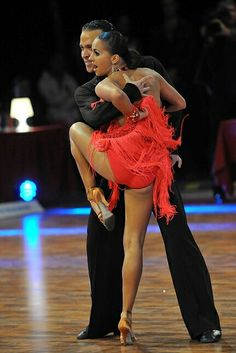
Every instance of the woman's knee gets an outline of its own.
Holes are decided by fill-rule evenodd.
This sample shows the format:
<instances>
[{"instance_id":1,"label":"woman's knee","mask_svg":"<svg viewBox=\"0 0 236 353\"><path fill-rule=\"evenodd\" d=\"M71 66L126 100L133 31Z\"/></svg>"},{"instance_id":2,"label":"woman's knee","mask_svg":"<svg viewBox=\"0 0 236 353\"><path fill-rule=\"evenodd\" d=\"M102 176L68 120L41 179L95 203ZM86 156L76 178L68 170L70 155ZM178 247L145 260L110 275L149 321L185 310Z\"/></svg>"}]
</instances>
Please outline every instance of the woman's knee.
<instances>
[{"instance_id":1,"label":"woman's knee","mask_svg":"<svg viewBox=\"0 0 236 353\"><path fill-rule=\"evenodd\" d=\"M129 234L128 238L126 235L124 238L124 247L125 251L140 250L144 249L143 248L144 239L145 235L143 233L137 232L138 233Z\"/></svg>"},{"instance_id":2,"label":"woman's knee","mask_svg":"<svg viewBox=\"0 0 236 353\"><path fill-rule=\"evenodd\" d=\"M81 122L77 122L73 124L72 124L69 130L69 136L73 141L75 137L78 137L82 132L83 134L83 130L86 126L85 123Z\"/></svg>"}]
</instances>

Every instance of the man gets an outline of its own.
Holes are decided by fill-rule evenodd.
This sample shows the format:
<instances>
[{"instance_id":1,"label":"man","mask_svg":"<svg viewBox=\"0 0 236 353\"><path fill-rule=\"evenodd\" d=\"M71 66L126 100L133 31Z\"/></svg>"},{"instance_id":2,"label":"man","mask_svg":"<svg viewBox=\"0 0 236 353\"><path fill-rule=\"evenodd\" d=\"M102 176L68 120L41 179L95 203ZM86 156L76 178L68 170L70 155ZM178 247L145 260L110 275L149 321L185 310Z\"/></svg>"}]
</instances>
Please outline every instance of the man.
<instances>
[{"instance_id":1,"label":"man","mask_svg":"<svg viewBox=\"0 0 236 353\"><path fill-rule=\"evenodd\" d=\"M174 181L172 188L173 192L170 197L171 203L176 205L178 213L167 226L165 219L157 219L165 245L169 265L180 308L185 324L192 339L197 339L203 343L217 342L221 336L221 330L218 316L214 303L210 277L205 262L188 226L183 204L178 188ZM109 233L98 219L97 215L92 210L89 218L88 225L87 250L92 303L89 325L77 337L78 339L95 338L103 337L109 333L118 334L117 326L122 308L122 276L123 250L122 240L124 225L124 201L122 195L114 212L116 221L115 230ZM119 112L109 103L100 102L91 110L91 103L99 100L94 91L98 79L95 77L75 91L75 99L81 114L80 120L85 122L92 127L96 129L118 116ZM87 72L93 72L93 66L90 58L92 42L102 31L109 31L114 29L111 23L104 20L95 20L83 26L80 41L81 55L84 61ZM153 57L143 57L143 61L139 66L149 67L157 71L169 81L168 77L161 63ZM129 82L124 89L132 101L137 100L140 96L139 88ZM101 186L108 196L107 181L101 179Z\"/></svg>"}]
</instances>

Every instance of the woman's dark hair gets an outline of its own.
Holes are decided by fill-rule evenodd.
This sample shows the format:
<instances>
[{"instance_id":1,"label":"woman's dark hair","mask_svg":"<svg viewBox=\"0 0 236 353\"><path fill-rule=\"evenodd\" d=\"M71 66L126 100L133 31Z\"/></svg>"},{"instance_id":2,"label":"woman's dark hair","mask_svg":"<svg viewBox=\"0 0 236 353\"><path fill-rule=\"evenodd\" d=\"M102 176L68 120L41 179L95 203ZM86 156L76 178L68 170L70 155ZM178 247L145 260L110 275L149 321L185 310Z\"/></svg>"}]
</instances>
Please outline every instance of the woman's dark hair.
<instances>
[{"instance_id":1,"label":"woman's dark hair","mask_svg":"<svg viewBox=\"0 0 236 353\"><path fill-rule=\"evenodd\" d=\"M108 32L103 32L97 37L101 40L106 43L107 50L112 54L118 54L125 62L130 69L134 69L140 66L142 57L138 51L134 49L129 49L127 39L120 32L116 31L110 31Z\"/></svg>"},{"instance_id":2,"label":"woman's dark hair","mask_svg":"<svg viewBox=\"0 0 236 353\"><path fill-rule=\"evenodd\" d=\"M102 32L106 32L115 30L115 29L114 25L110 22L106 20L102 19L100 20L94 20L85 24L82 28L82 31L86 31L101 30Z\"/></svg>"}]
</instances>

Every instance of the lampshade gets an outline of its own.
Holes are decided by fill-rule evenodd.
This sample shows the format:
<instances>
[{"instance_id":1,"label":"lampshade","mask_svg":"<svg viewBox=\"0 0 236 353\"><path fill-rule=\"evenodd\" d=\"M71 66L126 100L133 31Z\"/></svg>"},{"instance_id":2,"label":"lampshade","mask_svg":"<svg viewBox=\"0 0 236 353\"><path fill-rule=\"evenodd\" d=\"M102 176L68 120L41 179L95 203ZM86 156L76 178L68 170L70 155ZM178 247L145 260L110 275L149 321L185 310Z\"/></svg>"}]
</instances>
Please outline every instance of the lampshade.
<instances>
[{"instance_id":1,"label":"lampshade","mask_svg":"<svg viewBox=\"0 0 236 353\"><path fill-rule=\"evenodd\" d=\"M34 114L31 102L29 98L27 97L24 97L20 98L15 98L11 100L10 115L11 117L17 119L19 122L19 124L16 129L23 130L28 128L27 119L28 118L33 116Z\"/></svg>"}]
</instances>

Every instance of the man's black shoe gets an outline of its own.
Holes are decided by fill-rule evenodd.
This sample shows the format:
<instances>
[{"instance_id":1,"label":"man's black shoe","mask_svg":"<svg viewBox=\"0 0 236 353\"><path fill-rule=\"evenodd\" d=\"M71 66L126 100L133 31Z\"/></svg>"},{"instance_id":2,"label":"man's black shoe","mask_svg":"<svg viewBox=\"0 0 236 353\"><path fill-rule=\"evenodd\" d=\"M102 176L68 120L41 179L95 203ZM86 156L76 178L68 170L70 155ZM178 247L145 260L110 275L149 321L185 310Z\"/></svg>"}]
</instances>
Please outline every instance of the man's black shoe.
<instances>
[{"instance_id":1,"label":"man's black shoe","mask_svg":"<svg viewBox=\"0 0 236 353\"><path fill-rule=\"evenodd\" d=\"M89 331L87 326L85 329L80 332L77 336L77 338L78 340L89 339L101 338L108 335L113 334L116 336L119 335L119 330L117 329L113 331L109 331L101 334L93 335L89 334Z\"/></svg>"},{"instance_id":2,"label":"man's black shoe","mask_svg":"<svg viewBox=\"0 0 236 353\"><path fill-rule=\"evenodd\" d=\"M204 332L198 337L199 342L204 343L213 343L218 342L221 338L221 331L219 330L208 330Z\"/></svg>"},{"instance_id":3,"label":"man's black shoe","mask_svg":"<svg viewBox=\"0 0 236 353\"><path fill-rule=\"evenodd\" d=\"M87 339L91 338L89 336L88 330L88 327L85 328L85 329L80 332L77 336L78 341L79 340L83 339Z\"/></svg>"}]
</instances>

